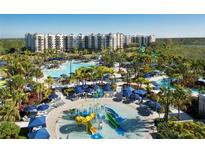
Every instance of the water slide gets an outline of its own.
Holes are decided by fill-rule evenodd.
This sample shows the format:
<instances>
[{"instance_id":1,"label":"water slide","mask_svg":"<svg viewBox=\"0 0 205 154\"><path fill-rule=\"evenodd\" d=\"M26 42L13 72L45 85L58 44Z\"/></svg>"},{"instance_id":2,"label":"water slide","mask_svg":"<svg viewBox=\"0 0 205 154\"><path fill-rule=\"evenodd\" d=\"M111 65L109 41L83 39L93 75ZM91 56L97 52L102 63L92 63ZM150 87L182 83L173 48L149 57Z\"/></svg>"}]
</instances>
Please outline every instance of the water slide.
<instances>
[{"instance_id":1,"label":"water slide","mask_svg":"<svg viewBox=\"0 0 205 154\"><path fill-rule=\"evenodd\" d=\"M118 115L115 111L109 108L106 108L107 110L106 114L109 122L110 122L110 123L115 129L118 134L123 136L125 132L126 131L122 128L121 127L119 123L123 121L124 119Z\"/></svg>"},{"instance_id":2,"label":"water slide","mask_svg":"<svg viewBox=\"0 0 205 154\"><path fill-rule=\"evenodd\" d=\"M125 119L123 118L117 113L112 109L107 107L105 107L107 111L111 113L114 117L117 122L119 123L123 121Z\"/></svg>"},{"instance_id":3,"label":"water slide","mask_svg":"<svg viewBox=\"0 0 205 154\"><path fill-rule=\"evenodd\" d=\"M108 112L107 115L107 117L111 125L116 129L120 127L120 126L113 116L112 115L112 114Z\"/></svg>"},{"instance_id":4,"label":"water slide","mask_svg":"<svg viewBox=\"0 0 205 154\"><path fill-rule=\"evenodd\" d=\"M91 113L91 114L85 117L81 116L77 116L75 119L77 124L82 124L86 125L86 126L88 133L92 134L92 135L96 133L97 131L97 129L92 125L91 121L96 117L96 113Z\"/></svg>"}]
</instances>

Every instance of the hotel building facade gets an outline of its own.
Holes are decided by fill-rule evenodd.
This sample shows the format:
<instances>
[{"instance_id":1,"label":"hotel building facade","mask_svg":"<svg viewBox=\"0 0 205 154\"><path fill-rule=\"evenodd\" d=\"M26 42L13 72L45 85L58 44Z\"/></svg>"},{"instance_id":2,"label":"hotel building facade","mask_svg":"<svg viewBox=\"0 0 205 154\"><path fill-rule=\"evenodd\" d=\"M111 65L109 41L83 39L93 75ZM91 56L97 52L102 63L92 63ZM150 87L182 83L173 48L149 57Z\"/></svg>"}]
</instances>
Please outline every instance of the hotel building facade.
<instances>
[{"instance_id":1,"label":"hotel building facade","mask_svg":"<svg viewBox=\"0 0 205 154\"><path fill-rule=\"evenodd\" d=\"M33 34L27 33L26 35L25 33L25 38L26 48L29 50L36 52L43 52L47 49L61 51L71 51L76 49L79 50L83 50L85 49L91 51L100 51L106 48L109 48L113 50L121 49L126 47L132 44L137 44L140 46L146 46L153 42L155 42L155 36L153 35L143 36L145 35L126 35L122 33L118 33L100 34L101 33L95 34L91 33L90 35L86 35L80 34L76 35L72 34L67 35L61 34L47 34L37 33Z\"/></svg>"}]
</instances>

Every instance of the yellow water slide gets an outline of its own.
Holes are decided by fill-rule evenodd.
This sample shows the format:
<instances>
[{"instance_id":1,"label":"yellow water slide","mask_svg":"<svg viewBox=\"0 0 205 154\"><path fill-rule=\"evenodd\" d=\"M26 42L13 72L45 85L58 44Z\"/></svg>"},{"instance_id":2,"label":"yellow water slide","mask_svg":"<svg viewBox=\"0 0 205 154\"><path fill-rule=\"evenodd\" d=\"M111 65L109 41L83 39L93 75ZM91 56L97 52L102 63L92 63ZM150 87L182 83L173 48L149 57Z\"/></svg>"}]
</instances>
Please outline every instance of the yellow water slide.
<instances>
[{"instance_id":1,"label":"yellow water slide","mask_svg":"<svg viewBox=\"0 0 205 154\"><path fill-rule=\"evenodd\" d=\"M78 124L82 124L86 125L86 126L88 133L95 134L96 132L96 128L92 125L91 121L96 117L96 113L91 113L91 114L85 117L81 116L77 116L75 119L77 123Z\"/></svg>"}]
</instances>

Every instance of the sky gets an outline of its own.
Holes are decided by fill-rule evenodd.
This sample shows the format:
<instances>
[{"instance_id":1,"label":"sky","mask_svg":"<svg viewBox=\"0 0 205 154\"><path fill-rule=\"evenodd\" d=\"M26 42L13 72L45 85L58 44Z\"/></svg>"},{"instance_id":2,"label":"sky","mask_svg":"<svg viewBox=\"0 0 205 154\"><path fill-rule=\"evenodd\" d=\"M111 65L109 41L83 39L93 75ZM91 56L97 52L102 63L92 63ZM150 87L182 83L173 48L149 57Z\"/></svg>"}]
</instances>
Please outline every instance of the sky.
<instances>
[{"instance_id":1,"label":"sky","mask_svg":"<svg viewBox=\"0 0 205 154\"><path fill-rule=\"evenodd\" d=\"M139 14L135 15L127 14L108 14L104 15L96 14L47 14L6 14L0 14L0 38L15 38L24 37L25 33L36 33L34 32L43 33L59 33L68 34L72 33L76 34L81 33L85 34L94 33L110 33L121 32L125 34L154 35L159 38L164 37L205 37L205 15L175 15L161 14L163 15L155 14Z\"/></svg>"}]
</instances>

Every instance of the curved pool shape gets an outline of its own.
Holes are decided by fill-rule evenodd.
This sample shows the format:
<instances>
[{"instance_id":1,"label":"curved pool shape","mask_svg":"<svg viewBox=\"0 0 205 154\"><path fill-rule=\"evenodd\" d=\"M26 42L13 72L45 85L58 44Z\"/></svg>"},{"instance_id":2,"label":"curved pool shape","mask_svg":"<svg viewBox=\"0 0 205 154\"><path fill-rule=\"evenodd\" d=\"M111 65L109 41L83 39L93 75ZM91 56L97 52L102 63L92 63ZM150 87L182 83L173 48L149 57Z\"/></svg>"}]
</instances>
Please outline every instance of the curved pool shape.
<instances>
[{"instance_id":1,"label":"curved pool shape","mask_svg":"<svg viewBox=\"0 0 205 154\"><path fill-rule=\"evenodd\" d=\"M156 80L156 84L160 87L167 87L168 88L169 86L170 89L175 90L175 87L173 86L171 86L169 81L165 79L166 80L163 79L161 79L157 81ZM190 89L193 95L199 95L200 91L197 89Z\"/></svg>"},{"instance_id":2,"label":"curved pool shape","mask_svg":"<svg viewBox=\"0 0 205 154\"><path fill-rule=\"evenodd\" d=\"M44 69L43 72L46 77L48 76L55 77L59 77L63 74L65 74L69 76L71 74L69 73L74 73L75 71L76 70L81 67L89 67L97 64L95 63L97 62L93 62L93 61L85 63L85 62L72 61L68 61L64 63L59 67L61 68L55 69Z\"/></svg>"},{"instance_id":3,"label":"curved pool shape","mask_svg":"<svg viewBox=\"0 0 205 154\"><path fill-rule=\"evenodd\" d=\"M76 106L77 107L74 108L79 110L72 113L80 113L82 114L86 112L93 112L97 113L96 118L90 122L92 123L92 126L96 128L96 132L92 135L87 132L86 127L85 125L79 125L77 124L73 115L65 112L61 114L56 124L56 130L57 138L64 139L90 139L94 137L98 137L106 139L128 139L145 138L149 135L148 124L144 118L138 114L137 110L132 107L125 104L117 103L102 103L98 104L95 102L91 103L93 104ZM114 126L111 120L108 115L107 117L107 113L113 113L114 117L114 118L119 125L118 129Z\"/></svg>"}]
</instances>

